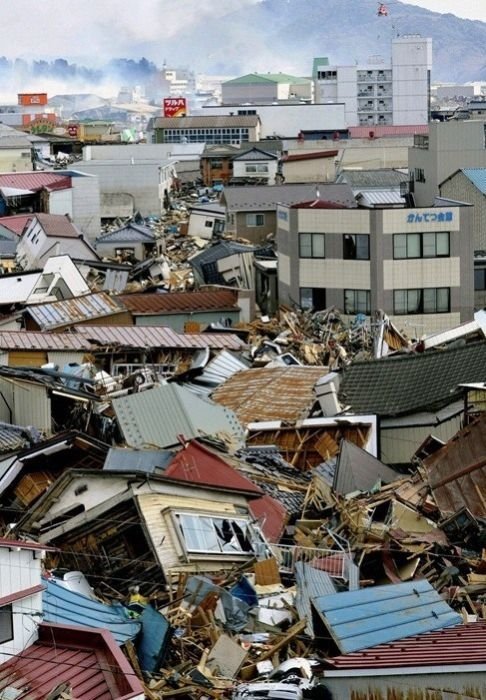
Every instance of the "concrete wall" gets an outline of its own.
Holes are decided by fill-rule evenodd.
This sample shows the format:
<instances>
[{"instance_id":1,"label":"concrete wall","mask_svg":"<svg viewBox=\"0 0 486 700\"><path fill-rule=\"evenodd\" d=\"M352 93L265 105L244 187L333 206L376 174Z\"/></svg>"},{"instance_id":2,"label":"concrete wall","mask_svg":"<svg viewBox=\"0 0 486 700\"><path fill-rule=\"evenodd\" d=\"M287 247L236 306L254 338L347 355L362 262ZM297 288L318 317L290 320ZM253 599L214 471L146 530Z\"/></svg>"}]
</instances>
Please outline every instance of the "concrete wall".
<instances>
[{"instance_id":1,"label":"concrete wall","mask_svg":"<svg viewBox=\"0 0 486 700\"><path fill-rule=\"evenodd\" d=\"M440 192L441 196L463 202L469 203L473 205L472 214L472 229L475 251L486 250L486 195L480 192L462 172L459 172L441 185Z\"/></svg>"},{"instance_id":2,"label":"concrete wall","mask_svg":"<svg viewBox=\"0 0 486 700\"><path fill-rule=\"evenodd\" d=\"M18 149L0 148L0 172L15 172L32 171L32 158L28 143L26 146ZM1 114L0 117L4 117Z\"/></svg>"},{"instance_id":3,"label":"concrete wall","mask_svg":"<svg viewBox=\"0 0 486 700\"><path fill-rule=\"evenodd\" d=\"M439 185L460 168L486 168L485 129L486 125L484 119L464 121L454 121L439 123L430 123L429 128L428 148L411 147L409 151L409 166L412 176L419 167L424 172L425 182L419 182L415 175L415 201L417 206L430 206L439 191Z\"/></svg>"},{"instance_id":4,"label":"concrete wall","mask_svg":"<svg viewBox=\"0 0 486 700\"><path fill-rule=\"evenodd\" d=\"M134 209L140 211L143 216L160 216L162 207L162 203L159 197L159 180L160 176L159 168L163 163L152 160L133 160L129 157L123 160L97 160L83 161L79 163L79 171L98 176L100 192L104 194L113 194L120 193L132 195L134 199Z\"/></svg>"},{"instance_id":5,"label":"concrete wall","mask_svg":"<svg viewBox=\"0 0 486 700\"><path fill-rule=\"evenodd\" d=\"M260 139L276 136L283 138L296 138L300 131L337 130L346 128L345 106L342 102L337 104L325 104L251 105L204 107L199 113L207 116L212 115L228 115L232 112L237 115L239 111L255 109L261 121L261 128Z\"/></svg>"}]
</instances>

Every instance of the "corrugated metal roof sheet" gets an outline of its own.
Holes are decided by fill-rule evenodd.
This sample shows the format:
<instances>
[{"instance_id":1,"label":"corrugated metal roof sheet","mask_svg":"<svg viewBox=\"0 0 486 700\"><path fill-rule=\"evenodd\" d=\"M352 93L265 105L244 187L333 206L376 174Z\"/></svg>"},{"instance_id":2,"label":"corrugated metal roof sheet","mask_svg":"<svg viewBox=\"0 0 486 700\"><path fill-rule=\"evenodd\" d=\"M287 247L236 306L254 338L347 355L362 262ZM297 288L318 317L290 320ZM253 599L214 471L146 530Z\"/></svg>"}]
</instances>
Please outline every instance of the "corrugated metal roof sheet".
<instances>
[{"instance_id":1,"label":"corrugated metal roof sheet","mask_svg":"<svg viewBox=\"0 0 486 700\"><path fill-rule=\"evenodd\" d=\"M367 191L357 191L356 193L359 204L363 206L374 207L396 205L405 206L406 202L405 198L398 193L391 190L384 190L380 191L376 190L369 190Z\"/></svg>"},{"instance_id":2,"label":"corrugated metal roof sheet","mask_svg":"<svg viewBox=\"0 0 486 700\"><path fill-rule=\"evenodd\" d=\"M46 588L43 593L43 619L49 622L66 625L102 629L107 629L112 633L115 640L119 645L123 644L127 641L134 639L140 630L140 623L128 617L126 610L121 604L107 605L97 600L89 598L69 589L53 580L45 579Z\"/></svg>"},{"instance_id":3,"label":"corrugated metal roof sheet","mask_svg":"<svg viewBox=\"0 0 486 700\"><path fill-rule=\"evenodd\" d=\"M300 619L307 619L307 623L306 632L313 636L313 628L311 602L313 599L323 596L331 595L336 593L336 588L330 575L325 571L320 570L302 561L297 561L294 566L296 585L296 596L295 603Z\"/></svg>"},{"instance_id":4,"label":"corrugated metal roof sheet","mask_svg":"<svg viewBox=\"0 0 486 700\"><path fill-rule=\"evenodd\" d=\"M241 115L203 116L181 117L159 117L155 119L154 126L155 129L168 129L207 128L256 127L260 120L257 115Z\"/></svg>"},{"instance_id":5,"label":"corrugated metal roof sheet","mask_svg":"<svg viewBox=\"0 0 486 700\"><path fill-rule=\"evenodd\" d=\"M479 189L482 194L486 194L486 168L466 168L462 170L462 171L467 178Z\"/></svg>"},{"instance_id":6,"label":"corrugated metal roof sheet","mask_svg":"<svg viewBox=\"0 0 486 700\"><path fill-rule=\"evenodd\" d=\"M402 476L380 461L368 452L353 443L343 439L340 445L340 450L334 474L333 487L336 492L344 495L358 490L363 491L370 491L379 480L384 483L389 483Z\"/></svg>"},{"instance_id":7,"label":"corrugated metal roof sheet","mask_svg":"<svg viewBox=\"0 0 486 700\"><path fill-rule=\"evenodd\" d=\"M104 292L94 293L75 298L43 304L29 306L26 311L43 330L48 330L93 319L106 317L123 312L125 308L117 297L112 297Z\"/></svg>"},{"instance_id":8,"label":"corrugated metal roof sheet","mask_svg":"<svg viewBox=\"0 0 486 700\"><path fill-rule=\"evenodd\" d=\"M365 126L349 127L349 132L350 138L377 138L403 136L412 136L416 134L429 134L429 129L428 125L402 125L398 126L388 125L373 125L371 126ZM372 132L373 137L369 137Z\"/></svg>"},{"instance_id":9,"label":"corrugated metal roof sheet","mask_svg":"<svg viewBox=\"0 0 486 700\"><path fill-rule=\"evenodd\" d=\"M416 580L409 582L379 586L318 597L312 602L341 652L348 653L409 637L417 634L460 624L463 618L449 606L427 580Z\"/></svg>"},{"instance_id":10,"label":"corrugated metal roof sheet","mask_svg":"<svg viewBox=\"0 0 486 700\"><path fill-rule=\"evenodd\" d=\"M37 191L44 188L49 189L63 189L71 187L71 177L57 173L42 171L33 171L35 172L13 173L0 174L0 188L5 187L9 187L26 190Z\"/></svg>"},{"instance_id":11,"label":"corrugated metal roof sheet","mask_svg":"<svg viewBox=\"0 0 486 700\"><path fill-rule=\"evenodd\" d=\"M214 391L211 397L217 402L233 410L242 424L246 425L251 422L278 420L285 421L294 421L308 417L309 412L317 399L314 390L315 383L328 372L328 367L305 367L290 366L269 368L265 367L245 370L236 373Z\"/></svg>"},{"instance_id":12,"label":"corrugated metal roof sheet","mask_svg":"<svg viewBox=\"0 0 486 700\"><path fill-rule=\"evenodd\" d=\"M228 290L180 292L156 294L142 294L138 293L119 296L119 298L126 308L136 315L147 314L189 312L212 310L229 310L237 308L238 294L236 290L226 289Z\"/></svg>"},{"instance_id":13,"label":"corrugated metal roof sheet","mask_svg":"<svg viewBox=\"0 0 486 700\"><path fill-rule=\"evenodd\" d=\"M486 518L486 508L483 494L486 494L486 417L482 416L475 422L469 425L456 434L446 445L425 460L424 464L426 468L428 480L435 500L442 514L453 514L465 507L476 517Z\"/></svg>"},{"instance_id":14,"label":"corrugated metal roof sheet","mask_svg":"<svg viewBox=\"0 0 486 700\"><path fill-rule=\"evenodd\" d=\"M188 334L178 333L169 328L159 327L128 326L124 327L108 326L76 326L76 333L54 333L39 331L0 331L0 350L29 350L86 351L93 350L100 346L118 346L130 348L148 348L193 349L206 348L240 350L244 347L244 343L234 334Z\"/></svg>"},{"instance_id":15,"label":"corrugated metal roof sheet","mask_svg":"<svg viewBox=\"0 0 486 700\"><path fill-rule=\"evenodd\" d=\"M239 443L243 436L243 430L233 412L223 407L198 397L188 390L175 384L169 384L140 393L113 399L112 404L121 430L128 446L139 448L156 446L163 448L178 444L180 436L189 439L203 435L213 435L222 432L232 435Z\"/></svg>"},{"instance_id":16,"label":"corrugated metal roof sheet","mask_svg":"<svg viewBox=\"0 0 486 700\"><path fill-rule=\"evenodd\" d=\"M69 333L47 333L40 331L0 331L0 350L52 350L65 351L75 350L79 351L92 349L91 343L85 338L77 334Z\"/></svg>"},{"instance_id":17,"label":"corrugated metal roof sheet","mask_svg":"<svg viewBox=\"0 0 486 700\"><path fill-rule=\"evenodd\" d=\"M211 348L237 350L243 349L244 344L237 336L230 333L214 333L188 334L178 333L169 327L143 326L77 326L76 331L85 338L93 340L93 345L114 345L135 348L160 348L183 349Z\"/></svg>"},{"instance_id":18,"label":"corrugated metal roof sheet","mask_svg":"<svg viewBox=\"0 0 486 700\"><path fill-rule=\"evenodd\" d=\"M174 458L174 454L172 451L159 449L145 449L139 450L127 448L110 448L107 455L103 468L106 471L125 471L129 472L140 471L150 474L163 472Z\"/></svg>"},{"instance_id":19,"label":"corrugated metal roof sheet","mask_svg":"<svg viewBox=\"0 0 486 700\"><path fill-rule=\"evenodd\" d=\"M464 665L486 663L486 620L480 620L476 622L412 636L395 643L381 644L370 649L326 659L326 666L336 669L374 669L404 667Z\"/></svg>"},{"instance_id":20,"label":"corrugated metal roof sheet","mask_svg":"<svg viewBox=\"0 0 486 700\"><path fill-rule=\"evenodd\" d=\"M0 697L18 700L43 700L62 683L67 683L71 689L73 698L85 700L126 700L143 696L143 689L133 670L121 651L113 643L110 633L105 630L94 631L79 628L75 630L67 627L42 623L39 627L39 640L0 666ZM13 694L15 688L18 692Z\"/></svg>"}]
</instances>

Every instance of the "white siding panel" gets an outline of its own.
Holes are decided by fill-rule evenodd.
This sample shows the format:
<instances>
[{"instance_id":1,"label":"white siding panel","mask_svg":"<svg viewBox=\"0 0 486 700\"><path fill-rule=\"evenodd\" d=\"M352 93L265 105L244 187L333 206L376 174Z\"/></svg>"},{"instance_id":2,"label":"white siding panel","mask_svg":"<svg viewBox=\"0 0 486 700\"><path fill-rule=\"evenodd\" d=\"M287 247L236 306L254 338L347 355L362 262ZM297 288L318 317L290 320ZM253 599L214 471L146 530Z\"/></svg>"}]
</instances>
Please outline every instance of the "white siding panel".
<instances>
[{"instance_id":1,"label":"white siding panel","mask_svg":"<svg viewBox=\"0 0 486 700\"><path fill-rule=\"evenodd\" d=\"M412 456L420 445L429 435L433 435L445 442L449 440L457 431L461 429L461 421L462 413L449 420L437 425L420 426L407 428L402 428L382 429L380 434L381 446L381 450L380 459L386 463L395 464L402 464L409 463Z\"/></svg>"}]
</instances>

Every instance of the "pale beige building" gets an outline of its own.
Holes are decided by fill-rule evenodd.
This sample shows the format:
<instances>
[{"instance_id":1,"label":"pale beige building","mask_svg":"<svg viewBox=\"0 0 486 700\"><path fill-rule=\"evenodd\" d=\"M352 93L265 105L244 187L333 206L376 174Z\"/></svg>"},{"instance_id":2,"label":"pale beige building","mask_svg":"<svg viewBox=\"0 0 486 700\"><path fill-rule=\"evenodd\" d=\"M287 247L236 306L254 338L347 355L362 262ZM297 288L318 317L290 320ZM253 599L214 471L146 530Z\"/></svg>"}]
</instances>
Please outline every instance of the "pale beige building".
<instances>
[{"instance_id":1,"label":"pale beige building","mask_svg":"<svg viewBox=\"0 0 486 700\"><path fill-rule=\"evenodd\" d=\"M350 317L359 314L369 316L378 309L383 310L399 328L411 337L446 329L473 318L473 248L471 230L471 206L447 206L424 208L366 208L341 206L319 199L290 206L282 205L277 206L277 245L279 261L279 302L285 304L297 303L304 308L322 309L334 306Z\"/></svg>"}]
</instances>

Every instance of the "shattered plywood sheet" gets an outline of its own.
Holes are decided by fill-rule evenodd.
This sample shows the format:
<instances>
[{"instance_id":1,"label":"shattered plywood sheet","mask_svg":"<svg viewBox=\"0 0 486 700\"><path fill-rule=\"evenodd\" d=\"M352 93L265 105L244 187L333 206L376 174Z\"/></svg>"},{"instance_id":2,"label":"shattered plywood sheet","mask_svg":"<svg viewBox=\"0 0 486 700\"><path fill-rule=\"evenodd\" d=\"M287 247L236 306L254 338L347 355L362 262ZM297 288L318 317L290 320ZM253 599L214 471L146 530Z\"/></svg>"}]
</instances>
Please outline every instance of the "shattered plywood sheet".
<instances>
[{"instance_id":1,"label":"shattered plywood sheet","mask_svg":"<svg viewBox=\"0 0 486 700\"><path fill-rule=\"evenodd\" d=\"M454 514L465 507L476 517L482 518L486 517L486 415L481 417L460 431L442 448L426 459L423 463L425 467L429 484L438 507L444 517Z\"/></svg>"}]
</instances>

